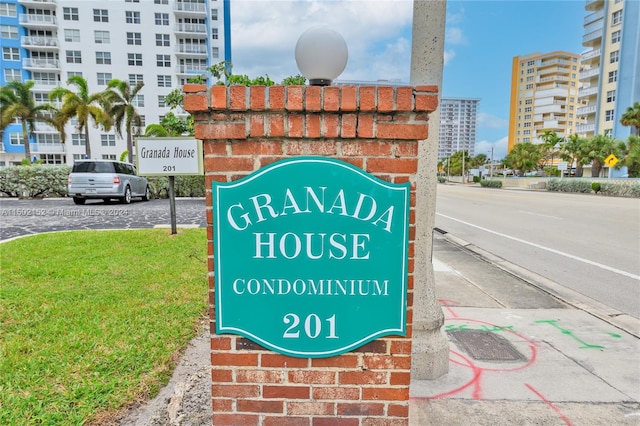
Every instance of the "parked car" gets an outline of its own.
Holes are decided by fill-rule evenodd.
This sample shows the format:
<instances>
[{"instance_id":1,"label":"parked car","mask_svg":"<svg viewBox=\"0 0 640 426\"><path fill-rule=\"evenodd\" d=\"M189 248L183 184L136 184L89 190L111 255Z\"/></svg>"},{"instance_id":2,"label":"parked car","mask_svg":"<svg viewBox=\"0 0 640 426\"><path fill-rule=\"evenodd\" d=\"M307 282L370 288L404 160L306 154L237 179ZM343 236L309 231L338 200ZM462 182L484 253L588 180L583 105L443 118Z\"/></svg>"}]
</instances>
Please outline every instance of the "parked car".
<instances>
[{"instance_id":1,"label":"parked car","mask_svg":"<svg viewBox=\"0 0 640 426\"><path fill-rule=\"evenodd\" d=\"M87 199L101 199L108 203L113 199L118 199L121 203L129 204L134 197L140 197L144 202L150 199L150 191L146 177L137 176L135 167L129 163L107 160L76 160L68 179L68 192L75 204L84 204Z\"/></svg>"}]
</instances>

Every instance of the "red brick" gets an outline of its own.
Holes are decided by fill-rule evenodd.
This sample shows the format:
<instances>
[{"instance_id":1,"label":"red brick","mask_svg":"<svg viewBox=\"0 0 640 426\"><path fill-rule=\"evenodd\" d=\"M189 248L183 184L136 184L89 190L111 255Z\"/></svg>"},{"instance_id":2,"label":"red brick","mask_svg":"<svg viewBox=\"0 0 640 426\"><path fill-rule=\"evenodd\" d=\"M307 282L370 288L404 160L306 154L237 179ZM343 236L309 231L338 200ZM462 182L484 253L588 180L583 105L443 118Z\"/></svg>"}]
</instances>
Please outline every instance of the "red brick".
<instances>
[{"instance_id":1,"label":"red brick","mask_svg":"<svg viewBox=\"0 0 640 426\"><path fill-rule=\"evenodd\" d=\"M327 415L335 413L335 403L331 402L286 402L286 410L287 414L292 415L311 415L309 416L318 415Z\"/></svg>"},{"instance_id":2,"label":"red brick","mask_svg":"<svg viewBox=\"0 0 640 426\"><path fill-rule=\"evenodd\" d=\"M222 353L211 353L211 362L213 366L258 366L258 354L248 354L236 353L224 352Z\"/></svg>"},{"instance_id":3,"label":"red brick","mask_svg":"<svg viewBox=\"0 0 640 426\"><path fill-rule=\"evenodd\" d=\"M272 137L281 137L285 135L284 126L284 114L273 114L269 116L269 125L268 123L269 130L268 135Z\"/></svg>"},{"instance_id":4,"label":"red brick","mask_svg":"<svg viewBox=\"0 0 640 426\"><path fill-rule=\"evenodd\" d=\"M209 140L204 142L203 143L203 150L205 155L215 154L216 155L226 155L226 145L227 147L226 141L222 140Z\"/></svg>"},{"instance_id":5,"label":"red brick","mask_svg":"<svg viewBox=\"0 0 640 426\"><path fill-rule=\"evenodd\" d=\"M387 354L387 343L384 339L379 339L370 342L360 347L355 350L357 352L363 352Z\"/></svg>"},{"instance_id":6,"label":"red brick","mask_svg":"<svg viewBox=\"0 0 640 426\"><path fill-rule=\"evenodd\" d=\"M308 359L304 358L295 358L278 354L269 353L261 355L261 359L260 366L263 367L288 368L303 368L308 367L309 363Z\"/></svg>"},{"instance_id":7,"label":"red brick","mask_svg":"<svg viewBox=\"0 0 640 426\"><path fill-rule=\"evenodd\" d=\"M199 139L246 139L247 135L245 123L217 123L199 123L195 124L195 137Z\"/></svg>"},{"instance_id":8,"label":"red brick","mask_svg":"<svg viewBox=\"0 0 640 426\"><path fill-rule=\"evenodd\" d=\"M265 92L266 86L250 86L250 109L255 111L260 110L264 110L266 101L265 98Z\"/></svg>"},{"instance_id":9,"label":"red brick","mask_svg":"<svg viewBox=\"0 0 640 426\"><path fill-rule=\"evenodd\" d=\"M314 386L312 393L312 399L317 400L358 400L360 397L360 389L356 387L346 387L342 385L339 387L320 387Z\"/></svg>"},{"instance_id":10,"label":"red brick","mask_svg":"<svg viewBox=\"0 0 640 426\"><path fill-rule=\"evenodd\" d=\"M376 137L383 139L414 140L423 140L427 138L428 134L428 124L409 124L387 123L383 123L377 122Z\"/></svg>"},{"instance_id":11,"label":"red brick","mask_svg":"<svg viewBox=\"0 0 640 426\"><path fill-rule=\"evenodd\" d=\"M380 416L384 414L384 405L379 403L338 403L337 414L341 416Z\"/></svg>"},{"instance_id":12,"label":"red brick","mask_svg":"<svg viewBox=\"0 0 640 426\"><path fill-rule=\"evenodd\" d=\"M269 104L268 109L273 110L283 110L285 106L284 86L271 86L267 88L269 97Z\"/></svg>"},{"instance_id":13,"label":"red brick","mask_svg":"<svg viewBox=\"0 0 640 426\"><path fill-rule=\"evenodd\" d=\"M207 88L207 86L203 84L192 84L188 83L183 86L183 91L185 94L190 93L202 92L206 92Z\"/></svg>"},{"instance_id":14,"label":"red brick","mask_svg":"<svg viewBox=\"0 0 640 426\"><path fill-rule=\"evenodd\" d=\"M338 114L324 114L323 117L323 136L327 138L335 138L339 136L340 132L340 122Z\"/></svg>"},{"instance_id":15,"label":"red brick","mask_svg":"<svg viewBox=\"0 0 640 426\"><path fill-rule=\"evenodd\" d=\"M305 92L305 111L321 111L321 86L307 86Z\"/></svg>"},{"instance_id":16,"label":"red brick","mask_svg":"<svg viewBox=\"0 0 640 426\"><path fill-rule=\"evenodd\" d=\"M408 426L409 424L408 418L391 418L386 417L382 418L367 418L363 419L361 426Z\"/></svg>"},{"instance_id":17,"label":"red brick","mask_svg":"<svg viewBox=\"0 0 640 426\"><path fill-rule=\"evenodd\" d=\"M337 154L337 145L335 141L311 141L308 145L308 153L312 155L333 156Z\"/></svg>"},{"instance_id":18,"label":"red brick","mask_svg":"<svg viewBox=\"0 0 640 426\"><path fill-rule=\"evenodd\" d=\"M214 351L218 350L227 351L231 349L231 337L225 336L223 337L219 336L215 336L217 337L212 337L210 343L210 349Z\"/></svg>"},{"instance_id":19,"label":"red brick","mask_svg":"<svg viewBox=\"0 0 640 426\"><path fill-rule=\"evenodd\" d=\"M340 137L345 138L355 138L356 136L357 117L356 114L342 114L341 132Z\"/></svg>"},{"instance_id":20,"label":"red brick","mask_svg":"<svg viewBox=\"0 0 640 426\"><path fill-rule=\"evenodd\" d=\"M283 383L286 377L284 371L280 370L238 370L236 373L236 381L239 383Z\"/></svg>"},{"instance_id":21,"label":"red brick","mask_svg":"<svg viewBox=\"0 0 640 426\"><path fill-rule=\"evenodd\" d=\"M296 371L291 371L288 373L290 382L295 383L318 384L332 384L336 383L336 373L331 371L320 371L298 370Z\"/></svg>"},{"instance_id":22,"label":"red brick","mask_svg":"<svg viewBox=\"0 0 640 426\"><path fill-rule=\"evenodd\" d=\"M324 111L339 111L340 107L340 88L336 86L327 86L323 88L324 95L323 100Z\"/></svg>"},{"instance_id":23,"label":"red brick","mask_svg":"<svg viewBox=\"0 0 640 426\"><path fill-rule=\"evenodd\" d=\"M263 426L311 426L311 419L307 417L292 417L288 416L284 417L278 416L266 416L264 420Z\"/></svg>"},{"instance_id":24,"label":"red brick","mask_svg":"<svg viewBox=\"0 0 640 426\"><path fill-rule=\"evenodd\" d=\"M257 413L277 413L284 414L284 405L283 401L266 401L258 399L239 399L237 402L237 411L241 412L250 413L254 412Z\"/></svg>"},{"instance_id":25,"label":"red brick","mask_svg":"<svg viewBox=\"0 0 640 426\"><path fill-rule=\"evenodd\" d=\"M299 138L304 136L304 130L303 115L298 115L290 114L287 116L288 120L288 136L292 138Z\"/></svg>"},{"instance_id":26,"label":"red brick","mask_svg":"<svg viewBox=\"0 0 640 426\"><path fill-rule=\"evenodd\" d=\"M225 385L214 384L212 387L212 398L220 397L241 398L254 397L258 397L260 393L260 387L257 385L231 385L223 384Z\"/></svg>"},{"instance_id":27,"label":"red brick","mask_svg":"<svg viewBox=\"0 0 640 426\"><path fill-rule=\"evenodd\" d=\"M233 399L219 398L214 398L212 401L212 407L214 412L230 412L234 411L233 403Z\"/></svg>"},{"instance_id":28,"label":"red brick","mask_svg":"<svg viewBox=\"0 0 640 426\"><path fill-rule=\"evenodd\" d=\"M338 382L343 385L348 384L360 384L358 385L366 384L370 385L377 384L388 384L387 373L385 372L363 371L358 371L354 372L340 372Z\"/></svg>"},{"instance_id":29,"label":"red brick","mask_svg":"<svg viewBox=\"0 0 640 426\"><path fill-rule=\"evenodd\" d=\"M374 134L374 125L373 116L366 114L367 115L360 114L358 118L357 137L362 138L373 138Z\"/></svg>"},{"instance_id":30,"label":"red brick","mask_svg":"<svg viewBox=\"0 0 640 426\"><path fill-rule=\"evenodd\" d=\"M395 147L394 154L401 157L408 156L412 156L414 157L418 155L418 143L413 141L409 141L405 142L403 141L399 141L395 143Z\"/></svg>"},{"instance_id":31,"label":"red brick","mask_svg":"<svg viewBox=\"0 0 640 426\"><path fill-rule=\"evenodd\" d=\"M313 419L312 426L359 426L359 419L355 418L340 418L334 417L322 418L314 417Z\"/></svg>"},{"instance_id":32,"label":"red brick","mask_svg":"<svg viewBox=\"0 0 640 426\"><path fill-rule=\"evenodd\" d=\"M212 381L213 382L215 383L220 382L232 382L233 380L233 371L229 369L221 369L213 367L211 371Z\"/></svg>"},{"instance_id":33,"label":"red brick","mask_svg":"<svg viewBox=\"0 0 640 426\"><path fill-rule=\"evenodd\" d=\"M439 91L438 86L434 85L419 85L415 87L415 91L417 92L421 92L438 93Z\"/></svg>"},{"instance_id":34,"label":"red brick","mask_svg":"<svg viewBox=\"0 0 640 426\"><path fill-rule=\"evenodd\" d=\"M352 165L357 168L364 169L364 159L362 158L345 157L341 157L340 160Z\"/></svg>"},{"instance_id":35,"label":"red brick","mask_svg":"<svg viewBox=\"0 0 640 426\"><path fill-rule=\"evenodd\" d=\"M408 386L410 383L410 373L408 372L391 372L390 377L390 385L395 386L400 385L404 385Z\"/></svg>"},{"instance_id":36,"label":"red brick","mask_svg":"<svg viewBox=\"0 0 640 426\"><path fill-rule=\"evenodd\" d=\"M411 353L411 340L407 339L401 340L395 340L391 342L391 347L390 352L393 356L397 354L410 355ZM413 258L414 248L414 244L410 242L409 247L409 256Z\"/></svg>"},{"instance_id":37,"label":"red brick","mask_svg":"<svg viewBox=\"0 0 640 426\"><path fill-rule=\"evenodd\" d=\"M260 416L256 415L238 414L227 414L213 413L213 423L217 426L236 426L240 425L245 426L256 426L260 425Z\"/></svg>"},{"instance_id":38,"label":"red brick","mask_svg":"<svg viewBox=\"0 0 640 426\"><path fill-rule=\"evenodd\" d=\"M341 86L341 97L342 97L341 101L340 110L343 111L357 111L357 88L354 86Z\"/></svg>"},{"instance_id":39,"label":"red brick","mask_svg":"<svg viewBox=\"0 0 640 426\"><path fill-rule=\"evenodd\" d=\"M223 110L227 108L227 87L220 85L216 85L211 87L211 108L214 109Z\"/></svg>"},{"instance_id":40,"label":"red brick","mask_svg":"<svg viewBox=\"0 0 640 426\"><path fill-rule=\"evenodd\" d=\"M286 98L286 109L289 111L303 111L303 94L304 86L285 86Z\"/></svg>"},{"instance_id":41,"label":"red brick","mask_svg":"<svg viewBox=\"0 0 640 426\"><path fill-rule=\"evenodd\" d=\"M321 134L321 124L320 115L314 114L308 114L306 117L306 124L305 128L306 132L305 137L308 138L319 138Z\"/></svg>"},{"instance_id":42,"label":"red brick","mask_svg":"<svg viewBox=\"0 0 640 426\"><path fill-rule=\"evenodd\" d=\"M409 370L411 366L411 356L404 356L396 355L392 356L382 355L373 355L365 357L364 362L364 366L366 369L379 370L387 370L402 369Z\"/></svg>"},{"instance_id":43,"label":"red brick","mask_svg":"<svg viewBox=\"0 0 640 426\"><path fill-rule=\"evenodd\" d=\"M232 155L282 155L282 144L278 142L270 140L251 140L248 141L237 143L231 145L232 151Z\"/></svg>"},{"instance_id":44,"label":"red brick","mask_svg":"<svg viewBox=\"0 0 640 426\"><path fill-rule=\"evenodd\" d=\"M415 100L415 111L423 111L430 112L435 111L438 105L438 98L437 94L425 94L417 93Z\"/></svg>"},{"instance_id":45,"label":"red brick","mask_svg":"<svg viewBox=\"0 0 640 426\"><path fill-rule=\"evenodd\" d=\"M358 365L358 356L353 354L345 354L340 356L325 358L317 358L311 360L311 366L315 368L340 367L338 368L356 368Z\"/></svg>"},{"instance_id":46,"label":"red brick","mask_svg":"<svg viewBox=\"0 0 640 426\"><path fill-rule=\"evenodd\" d=\"M408 417L409 415L409 409L408 405L393 404L389 404L388 408L387 413L388 416L397 417Z\"/></svg>"},{"instance_id":47,"label":"red brick","mask_svg":"<svg viewBox=\"0 0 640 426\"><path fill-rule=\"evenodd\" d=\"M219 172L245 171L254 171L254 161L252 158L232 157L206 157L204 162L206 170L215 170Z\"/></svg>"},{"instance_id":48,"label":"red brick","mask_svg":"<svg viewBox=\"0 0 640 426\"><path fill-rule=\"evenodd\" d=\"M382 86L377 88L377 92L378 100L377 99L378 107L378 111L382 111L386 112L394 110L394 87Z\"/></svg>"},{"instance_id":49,"label":"red brick","mask_svg":"<svg viewBox=\"0 0 640 426\"><path fill-rule=\"evenodd\" d=\"M362 398L363 400L398 401L408 401L409 397L409 387L393 388L381 388L378 387L374 388L362 388Z\"/></svg>"},{"instance_id":50,"label":"red brick","mask_svg":"<svg viewBox=\"0 0 640 426\"><path fill-rule=\"evenodd\" d=\"M279 399L310 399L310 394L311 388L308 386L277 386L263 385L263 391L262 395L264 398Z\"/></svg>"},{"instance_id":51,"label":"red brick","mask_svg":"<svg viewBox=\"0 0 640 426\"><path fill-rule=\"evenodd\" d=\"M417 165L418 161L417 158L369 158L367 161L367 171L371 173L381 172L396 173L402 173L413 174L417 172Z\"/></svg>"},{"instance_id":52,"label":"red brick","mask_svg":"<svg viewBox=\"0 0 640 426\"><path fill-rule=\"evenodd\" d=\"M360 111L376 111L376 88L374 87L360 86L359 90L360 100Z\"/></svg>"},{"instance_id":53,"label":"red brick","mask_svg":"<svg viewBox=\"0 0 640 426\"><path fill-rule=\"evenodd\" d=\"M413 101L413 87L403 86L405 87L398 87L396 90L396 111L412 111Z\"/></svg>"},{"instance_id":54,"label":"red brick","mask_svg":"<svg viewBox=\"0 0 640 426\"><path fill-rule=\"evenodd\" d=\"M208 102L206 94L202 93L196 93L192 94L185 94L184 99L184 110L192 113L198 111L209 111Z\"/></svg>"},{"instance_id":55,"label":"red brick","mask_svg":"<svg viewBox=\"0 0 640 426\"><path fill-rule=\"evenodd\" d=\"M230 86L230 110L246 110L246 103L247 87L239 85Z\"/></svg>"},{"instance_id":56,"label":"red brick","mask_svg":"<svg viewBox=\"0 0 640 426\"><path fill-rule=\"evenodd\" d=\"M265 136L265 116L261 114L252 114L250 117L250 129L249 133L251 137L260 137Z\"/></svg>"},{"instance_id":57,"label":"red brick","mask_svg":"<svg viewBox=\"0 0 640 426\"><path fill-rule=\"evenodd\" d=\"M306 154L309 143L308 141L296 140L289 140L284 143L285 147L286 154L290 156L297 155L302 155Z\"/></svg>"}]
</instances>

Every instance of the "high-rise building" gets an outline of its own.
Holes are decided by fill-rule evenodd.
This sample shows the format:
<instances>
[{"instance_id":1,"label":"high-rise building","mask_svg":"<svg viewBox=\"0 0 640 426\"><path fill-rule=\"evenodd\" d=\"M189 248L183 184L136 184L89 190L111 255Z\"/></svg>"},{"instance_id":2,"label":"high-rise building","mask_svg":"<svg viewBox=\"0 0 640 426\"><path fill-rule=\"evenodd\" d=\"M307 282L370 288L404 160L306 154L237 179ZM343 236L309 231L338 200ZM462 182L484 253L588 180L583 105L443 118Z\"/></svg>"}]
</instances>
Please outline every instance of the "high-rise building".
<instances>
[{"instance_id":1,"label":"high-rise building","mask_svg":"<svg viewBox=\"0 0 640 426\"><path fill-rule=\"evenodd\" d=\"M475 151L477 124L477 115L479 99L465 98L446 98L442 97L440 104L440 124L438 150L438 160L444 159L457 152L463 150L467 151L470 157L475 156Z\"/></svg>"},{"instance_id":2,"label":"high-rise building","mask_svg":"<svg viewBox=\"0 0 640 426\"><path fill-rule=\"evenodd\" d=\"M636 0L587 0L585 7L587 14L584 20L583 46L588 49L582 54L582 69L580 76L582 87L578 95L584 106L579 107L578 114L582 121L576 130L581 136L590 137L597 135L608 135L625 140L629 135L632 128L620 125L620 118L627 108L640 100L640 3Z\"/></svg>"},{"instance_id":3,"label":"high-rise building","mask_svg":"<svg viewBox=\"0 0 640 426\"><path fill-rule=\"evenodd\" d=\"M66 85L67 78L80 74L88 83L90 94L105 90L109 81L115 79L127 81L132 87L142 80L144 86L134 101L139 113L144 117L143 125L158 123L169 109L165 103L165 96L174 89L183 85L189 77L204 73L208 66L230 59L229 0L0 0L0 43L2 47L0 82L2 86L11 81L35 81L32 91L36 103L49 102L48 95L52 88L59 86L73 88ZM49 164L68 164L85 156L85 136L79 132L73 120L66 127L67 143L61 143L60 134L48 125L37 123L30 145L32 156ZM112 129L108 131L90 126L90 138L92 158L117 159L126 148L126 142ZM0 165L18 164L24 157L21 125L16 123L8 126L3 133L0 154Z\"/></svg>"},{"instance_id":4,"label":"high-rise building","mask_svg":"<svg viewBox=\"0 0 640 426\"><path fill-rule=\"evenodd\" d=\"M537 53L513 57L512 68L508 144L509 152L516 144L528 142L535 143L540 143L539 136L546 131L552 131L562 137L575 133L578 122L577 114L580 103L578 93L579 89L580 55L566 52L557 51L544 54Z\"/></svg>"}]
</instances>

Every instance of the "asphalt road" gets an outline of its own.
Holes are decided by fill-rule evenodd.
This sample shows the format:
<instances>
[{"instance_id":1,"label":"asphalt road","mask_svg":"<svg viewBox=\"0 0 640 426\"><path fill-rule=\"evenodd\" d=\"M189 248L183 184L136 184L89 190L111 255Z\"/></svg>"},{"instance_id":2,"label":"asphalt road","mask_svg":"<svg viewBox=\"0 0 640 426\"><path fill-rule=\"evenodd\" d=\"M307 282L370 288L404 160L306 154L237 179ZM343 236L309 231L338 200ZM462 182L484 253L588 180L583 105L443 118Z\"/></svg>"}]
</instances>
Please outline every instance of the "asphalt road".
<instances>
[{"instance_id":1,"label":"asphalt road","mask_svg":"<svg viewBox=\"0 0 640 426\"><path fill-rule=\"evenodd\" d=\"M114 203L106 204L101 201L89 201L83 206L75 205L71 199L52 199L32 200L0 199L0 240L5 240L19 236L47 232L68 230L107 229L127 229L150 228L157 226L171 226L169 199L151 200L147 202L135 201L127 205ZM176 199L176 224L181 225L187 225L197 227L206 227L205 199Z\"/></svg>"},{"instance_id":2,"label":"asphalt road","mask_svg":"<svg viewBox=\"0 0 640 426\"><path fill-rule=\"evenodd\" d=\"M520 190L501 190L459 185L437 185L436 227L451 233L476 246L571 289L640 319L640 199L634 198L608 197L584 194L573 194Z\"/></svg>"}]
</instances>

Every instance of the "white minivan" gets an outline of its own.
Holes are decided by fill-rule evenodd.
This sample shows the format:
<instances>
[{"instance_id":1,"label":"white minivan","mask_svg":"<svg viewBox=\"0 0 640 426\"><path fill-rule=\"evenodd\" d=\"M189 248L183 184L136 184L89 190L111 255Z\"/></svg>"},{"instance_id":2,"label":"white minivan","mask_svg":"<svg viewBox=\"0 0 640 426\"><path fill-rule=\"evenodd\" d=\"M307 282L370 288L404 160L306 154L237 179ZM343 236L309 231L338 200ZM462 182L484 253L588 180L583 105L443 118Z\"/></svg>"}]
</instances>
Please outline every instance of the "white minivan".
<instances>
[{"instance_id":1,"label":"white minivan","mask_svg":"<svg viewBox=\"0 0 640 426\"><path fill-rule=\"evenodd\" d=\"M108 203L113 199L118 199L121 203L130 204L132 197L139 197L144 201L148 201L150 197L150 190L146 178L137 175L135 167L130 163L108 160L75 160L68 181L68 195L72 197L75 204L84 204L87 199L101 199Z\"/></svg>"}]
</instances>

